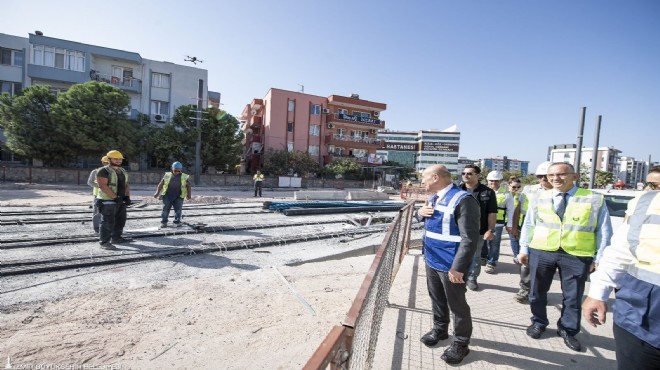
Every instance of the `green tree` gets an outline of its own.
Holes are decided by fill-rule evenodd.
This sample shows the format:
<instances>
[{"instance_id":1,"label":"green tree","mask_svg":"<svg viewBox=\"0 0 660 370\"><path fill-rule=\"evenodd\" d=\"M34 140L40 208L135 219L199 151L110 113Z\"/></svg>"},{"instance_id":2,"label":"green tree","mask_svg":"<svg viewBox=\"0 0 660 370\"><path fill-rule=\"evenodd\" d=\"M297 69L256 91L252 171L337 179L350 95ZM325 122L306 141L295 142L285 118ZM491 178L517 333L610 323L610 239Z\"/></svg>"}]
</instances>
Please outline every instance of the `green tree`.
<instances>
[{"instance_id":1,"label":"green tree","mask_svg":"<svg viewBox=\"0 0 660 370\"><path fill-rule=\"evenodd\" d=\"M225 171L233 170L236 165L240 163L240 156L243 150L242 142L243 138L243 134L240 130L240 123L235 117L221 110L215 109L208 109L205 115L208 116L208 121L202 123L202 141L201 154L203 166L203 172L206 172L208 166L213 166L217 169Z\"/></svg>"},{"instance_id":2,"label":"green tree","mask_svg":"<svg viewBox=\"0 0 660 370\"><path fill-rule=\"evenodd\" d=\"M289 162L290 169L293 173L297 173L299 176L306 177L311 174L315 174L321 172L321 167L316 159L311 156L308 152L297 151L289 154L291 155Z\"/></svg>"},{"instance_id":3,"label":"green tree","mask_svg":"<svg viewBox=\"0 0 660 370\"><path fill-rule=\"evenodd\" d=\"M334 161L327 165L325 167L326 172L332 174L345 176L348 175L353 175L358 177L361 175L361 171L362 167L354 160L350 158L341 158L341 159Z\"/></svg>"},{"instance_id":4,"label":"green tree","mask_svg":"<svg viewBox=\"0 0 660 370\"><path fill-rule=\"evenodd\" d=\"M190 150L185 140L186 135L178 130L174 124L165 124L162 128L158 128L153 132L153 136L150 140L149 145L149 150L148 154L152 161L152 163L161 168L168 168L175 161L181 162L187 166L191 166L194 159L194 150L192 153L192 157L190 157Z\"/></svg>"},{"instance_id":5,"label":"green tree","mask_svg":"<svg viewBox=\"0 0 660 370\"><path fill-rule=\"evenodd\" d=\"M286 151L269 149L264 153L262 165L262 169L261 169L264 174L280 176L278 175L284 175L289 173L290 153Z\"/></svg>"},{"instance_id":6,"label":"green tree","mask_svg":"<svg viewBox=\"0 0 660 370\"><path fill-rule=\"evenodd\" d=\"M614 177L613 173L605 171L597 170L596 171L595 182L595 186L599 188L604 188L606 185L614 183L613 182Z\"/></svg>"},{"instance_id":7,"label":"green tree","mask_svg":"<svg viewBox=\"0 0 660 370\"><path fill-rule=\"evenodd\" d=\"M73 85L69 90L59 95L57 99L57 104L53 106L53 114L58 122L60 130L69 137L69 142L79 155L88 156L95 156L113 149L119 150L128 158L136 154L137 144L137 129L134 123L128 119L127 114L130 108L130 100L127 94L121 90L104 82L89 81L85 83Z\"/></svg>"},{"instance_id":8,"label":"green tree","mask_svg":"<svg viewBox=\"0 0 660 370\"><path fill-rule=\"evenodd\" d=\"M40 158L46 166L63 166L75 159L77 153L73 139L62 132L53 113L53 109L57 104L57 98L50 90L49 86L33 85L25 88L20 96L11 97L7 94L0 95L0 125L4 130L4 134L7 138L7 147L15 153L28 158Z\"/></svg>"}]
</instances>

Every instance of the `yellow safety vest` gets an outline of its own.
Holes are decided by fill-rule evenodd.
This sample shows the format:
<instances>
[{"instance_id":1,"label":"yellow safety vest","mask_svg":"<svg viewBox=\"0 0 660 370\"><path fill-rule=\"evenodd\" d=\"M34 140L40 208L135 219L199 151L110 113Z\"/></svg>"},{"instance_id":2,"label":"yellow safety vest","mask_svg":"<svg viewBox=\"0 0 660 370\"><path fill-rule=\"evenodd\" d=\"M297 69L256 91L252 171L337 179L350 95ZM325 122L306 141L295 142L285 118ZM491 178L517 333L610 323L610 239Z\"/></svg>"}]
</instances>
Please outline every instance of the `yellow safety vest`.
<instances>
[{"instance_id":1,"label":"yellow safety vest","mask_svg":"<svg viewBox=\"0 0 660 370\"><path fill-rule=\"evenodd\" d=\"M628 273L641 280L658 285L660 280L660 191L647 191L633 199L630 203L627 212L629 216L627 221L629 225L629 229L627 237L630 250L635 259L634 265L630 267Z\"/></svg>"},{"instance_id":2,"label":"yellow safety vest","mask_svg":"<svg viewBox=\"0 0 660 370\"><path fill-rule=\"evenodd\" d=\"M507 209L506 205L508 200L511 196L511 193L504 189L500 188L496 193L496 197L498 209L497 218L497 223L502 224L506 224L506 209Z\"/></svg>"},{"instance_id":3,"label":"yellow safety vest","mask_svg":"<svg viewBox=\"0 0 660 370\"><path fill-rule=\"evenodd\" d=\"M98 194L99 190L100 191L96 177L94 179L93 196L96 198ZM104 167L100 167L94 170L95 172L96 170L95 175L97 174L99 170L103 168Z\"/></svg>"},{"instance_id":4,"label":"yellow safety vest","mask_svg":"<svg viewBox=\"0 0 660 370\"><path fill-rule=\"evenodd\" d=\"M567 253L575 256L586 257L594 256L597 250L596 239L596 231L599 212L604 200L603 195L584 189L579 189L569 200L565 211L563 223L555 212L553 204L553 192L549 191L540 194L536 203L537 207L535 217L536 224L533 231L533 236L529 246L535 249L550 251L557 251L560 247Z\"/></svg>"},{"instance_id":5,"label":"yellow safety vest","mask_svg":"<svg viewBox=\"0 0 660 370\"><path fill-rule=\"evenodd\" d=\"M264 175L262 174L256 174L253 176L253 180L256 181L263 181L264 179Z\"/></svg>"},{"instance_id":6,"label":"yellow safety vest","mask_svg":"<svg viewBox=\"0 0 660 370\"><path fill-rule=\"evenodd\" d=\"M519 221L518 226L522 226L524 222L524 218L528 209L529 202L529 198L523 194L519 192L517 193L512 193L512 195L514 199L514 210L520 203L520 198L524 199L520 207Z\"/></svg>"},{"instance_id":7,"label":"yellow safety vest","mask_svg":"<svg viewBox=\"0 0 660 370\"><path fill-rule=\"evenodd\" d=\"M118 178L117 174L112 167L109 165L99 168L97 171L97 178L98 176L98 171L104 168L107 169L108 173L110 174L109 181L108 185L115 194L117 194L117 186ZM109 200L113 200L108 195L99 189L96 195L96 199ZM128 175L124 168L120 167L119 168L122 172L124 176L125 182L125 186L129 185L128 184Z\"/></svg>"},{"instance_id":8,"label":"yellow safety vest","mask_svg":"<svg viewBox=\"0 0 660 370\"><path fill-rule=\"evenodd\" d=\"M187 187L186 185L189 178L189 174L181 173L181 193L180 198L185 199L187 195ZM167 172L164 177L164 185L162 189L161 194L163 196L165 196L170 182L173 175L173 173L171 172Z\"/></svg>"}]
</instances>

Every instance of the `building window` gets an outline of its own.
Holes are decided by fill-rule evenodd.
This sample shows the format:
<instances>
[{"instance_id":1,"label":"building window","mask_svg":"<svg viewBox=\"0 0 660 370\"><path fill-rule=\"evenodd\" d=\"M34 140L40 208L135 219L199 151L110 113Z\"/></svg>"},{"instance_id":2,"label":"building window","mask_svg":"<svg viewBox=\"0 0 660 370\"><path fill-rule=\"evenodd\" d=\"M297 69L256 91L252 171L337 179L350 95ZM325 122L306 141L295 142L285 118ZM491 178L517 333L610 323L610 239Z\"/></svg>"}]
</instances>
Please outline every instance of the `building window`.
<instances>
[{"instance_id":1,"label":"building window","mask_svg":"<svg viewBox=\"0 0 660 370\"><path fill-rule=\"evenodd\" d=\"M17 66L22 66L23 60L23 52L18 50L8 49L4 48L0 48L0 64L4 65Z\"/></svg>"},{"instance_id":2,"label":"building window","mask_svg":"<svg viewBox=\"0 0 660 370\"><path fill-rule=\"evenodd\" d=\"M319 136L320 134L320 125L311 125L309 128L309 135L312 136Z\"/></svg>"},{"instance_id":3,"label":"building window","mask_svg":"<svg viewBox=\"0 0 660 370\"><path fill-rule=\"evenodd\" d=\"M315 115L320 115L321 113L321 106L317 104L313 104L315 105L311 105L310 110L310 114Z\"/></svg>"},{"instance_id":4,"label":"building window","mask_svg":"<svg viewBox=\"0 0 660 370\"><path fill-rule=\"evenodd\" d=\"M7 93L11 96L14 96L19 95L22 89L22 84L20 83L4 81L0 81L0 93Z\"/></svg>"},{"instance_id":5,"label":"building window","mask_svg":"<svg viewBox=\"0 0 660 370\"><path fill-rule=\"evenodd\" d=\"M294 128L294 123L292 122L288 122L287 125L287 132L293 132Z\"/></svg>"},{"instance_id":6,"label":"building window","mask_svg":"<svg viewBox=\"0 0 660 370\"><path fill-rule=\"evenodd\" d=\"M337 113L339 113L343 114L348 115L348 110L346 109L339 108L341 109L337 109Z\"/></svg>"},{"instance_id":7,"label":"building window","mask_svg":"<svg viewBox=\"0 0 660 370\"><path fill-rule=\"evenodd\" d=\"M290 141L288 142L287 143L287 151L289 152L293 152L294 147L294 143Z\"/></svg>"},{"instance_id":8,"label":"building window","mask_svg":"<svg viewBox=\"0 0 660 370\"><path fill-rule=\"evenodd\" d=\"M343 136L345 136L347 133L347 129L343 128L338 128L336 131L337 134Z\"/></svg>"},{"instance_id":9,"label":"building window","mask_svg":"<svg viewBox=\"0 0 660 370\"><path fill-rule=\"evenodd\" d=\"M112 84L116 84L126 86L131 86L133 82L133 69L121 66L112 66L112 78L111 80Z\"/></svg>"},{"instance_id":10,"label":"building window","mask_svg":"<svg viewBox=\"0 0 660 370\"><path fill-rule=\"evenodd\" d=\"M167 115L169 112L169 102L160 101L152 100L151 105L151 113L154 114L163 114Z\"/></svg>"},{"instance_id":11,"label":"building window","mask_svg":"<svg viewBox=\"0 0 660 370\"><path fill-rule=\"evenodd\" d=\"M81 72L85 72L84 53L79 51L50 47L42 45L32 45L32 64ZM22 64L22 52L19 58Z\"/></svg>"},{"instance_id":12,"label":"building window","mask_svg":"<svg viewBox=\"0 0 660 370\"><path fill-rule=\"evenodd\" d=\"M335 147L334 150L334 154L338 156L340 156L344 155L345 151L345 148L341 147Z\"/></svg>"},{"instance_id":13,"label":"building window","mask_svg":"<svg viewBox=\"0 0 660 370\"><path fill-rule=\"evenodd\" d=\"M156 72L152 73L152 87L166 88L170 88L170 75L161 73L157 73Z\"/></svg>"},{"instance_id":14,"label":"building window","mask_svg":"<svg viewBox=\"0 0 660 370\"><path fill-rule=\"evenodd\" d=\"M288 112L293 112L295 108L295 101L291 100L289 100L288 103Z\"/></svg>"},{"instance_id":15,"label":"building window","mask_svg":"<svg viewBox=\"0 0 660 370\"><path fill-rule=\"evenodd\" d=\"M309 154L313 156L318 155L319 153L319 146L315 145L310 145L308 149Z\"/></svg>"},{"instance_id":16,"label":"building window","mask_svg":"<svg viewBox=\"0 0 660 370\"><path fill-rule=\"evenodd\" d=\"M353 116L367 118L371 118L371 114L359 111L353 111Z\"/></svg>"},{"instance_id":17,"label":"building window","mask_svg":"<svg viewBox=\"0 0 660 370\"><path fill-rule=\"evenodd\" d=\"M362 158L366 157L368 153L366 149L353 149L353 156L357 158Z\"/></svg>"}]
</instances>

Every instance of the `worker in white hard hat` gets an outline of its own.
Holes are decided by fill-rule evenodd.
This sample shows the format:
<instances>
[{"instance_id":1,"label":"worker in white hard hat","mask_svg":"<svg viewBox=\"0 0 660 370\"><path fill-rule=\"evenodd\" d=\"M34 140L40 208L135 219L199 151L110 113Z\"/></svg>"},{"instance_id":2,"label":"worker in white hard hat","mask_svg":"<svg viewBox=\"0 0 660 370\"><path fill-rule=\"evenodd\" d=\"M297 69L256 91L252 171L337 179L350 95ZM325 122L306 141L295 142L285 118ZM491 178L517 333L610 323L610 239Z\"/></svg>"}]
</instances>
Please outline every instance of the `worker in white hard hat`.
<instances>
[{"instance_id":1,"label":"worker in white hard hat","mask_svg":"<svg viewBox=\"0 0 660 370\"><path fill-rule=\"evenodd\" d=\"M535 172L535 175L540 182L537 184L525 186L522 195L526 197L527 203L529 206L541 193L552 189L552 184L548 181L547 174L548 168L552 163L547 161L538 165ZM530 284L529 266L520 264L520 280L519 284L520 288L514 297L517 302L524 304L528 303Z\"/></svg>"},{"instance_id":2,"label":"worker in white hard hat","mask_svg":"<svg viewBox=\"0 0 660 370\"><path fill-rule=\"evenodd\" d=\"M496 198L498 211L496 218L496 224L493 239L486 242L488 252L487 263L484 270L487 273L491 274L495 273L496 266L499 258L502 232L505 228L508 234L512 231L514 211L514 200L512 195L506 187L501 187L503 176L502 172L498 170L494 170L489 173L487 177L488 185L496 194Z\"/></svg>"}]
</instances>

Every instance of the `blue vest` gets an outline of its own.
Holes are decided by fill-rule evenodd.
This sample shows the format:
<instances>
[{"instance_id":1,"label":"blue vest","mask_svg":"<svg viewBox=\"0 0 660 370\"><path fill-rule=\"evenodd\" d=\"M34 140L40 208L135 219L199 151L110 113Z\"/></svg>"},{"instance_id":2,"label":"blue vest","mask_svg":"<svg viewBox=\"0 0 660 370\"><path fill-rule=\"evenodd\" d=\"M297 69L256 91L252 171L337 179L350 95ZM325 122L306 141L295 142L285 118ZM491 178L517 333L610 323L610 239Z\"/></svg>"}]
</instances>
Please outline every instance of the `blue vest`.
<instances>
[{"instance_id":1,"label":"blue vest","mask_svg":"<svg viewBox=\"0 0 660 370\"><path fill-rule=\"evenodd\" d=\"M451 267L461 240L460 233L454 217L454 211L458 202L470 194L454 185L439 201L436 194L429 199L429 203L434 205L434 212L432 216L425 219L424 248L424 253L427 264L435 270L444 271L449 271Z\"/></svg>"},{"instance_id":2,"label":"blue vest","mask_svg":"<svg viewBox=\"0 0 660 370\"><path fill-rule=\"evenodd\" d=\"M636 278L626 273L616 294L616 299L613 306L614 318L614 322L619 326L640 339L656 348L660 348L660 287Z\"/></svg>"}]
</instances>

